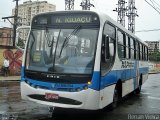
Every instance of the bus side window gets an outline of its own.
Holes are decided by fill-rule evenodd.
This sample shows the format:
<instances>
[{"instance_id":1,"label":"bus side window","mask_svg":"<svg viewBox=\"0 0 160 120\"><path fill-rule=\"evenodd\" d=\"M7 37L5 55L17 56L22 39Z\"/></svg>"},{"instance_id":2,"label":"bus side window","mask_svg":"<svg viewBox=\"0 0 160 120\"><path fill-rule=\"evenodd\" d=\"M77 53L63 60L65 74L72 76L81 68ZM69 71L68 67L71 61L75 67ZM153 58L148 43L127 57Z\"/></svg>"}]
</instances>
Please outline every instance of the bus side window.
<instances>
[{"instance_id":1,"label":"bus side window","mask_svg":"<svg viewBox=\"0 0 160 120\"><path fill-rule=\"evenodd\" d=\"M125 58L126 58L126 37L124 33L119 30L118 31L117 35L118 43L118 55L120 59L121 60Z\"/></svg>"},{"instance_id":2,"label":"bus side window","mask_svg":"<svg viewBox=\"0 0 160 120\"><path fill-rule=\"evenodd\" d=\"M114 46L113 42L110 41L112 41L110 37L105 35L103 35L103 39L102 43L103 41L102 46L102 57L103 55L102 60L105 62L111 58L109 57L113 57L114 55Z\"/></svg>"},{"instance_id":3,"label":"bus side window","mask_svg":"<svg viewBox=\"0 0 160 120\"><path fill-rule=\"evenodd\" d=\"M106 60L107 58L108 60L110 56L109 53L109 37L105 35L103 35L102 44L102 57L101 58L104 63Z\"/></svg>"}]
</instances>

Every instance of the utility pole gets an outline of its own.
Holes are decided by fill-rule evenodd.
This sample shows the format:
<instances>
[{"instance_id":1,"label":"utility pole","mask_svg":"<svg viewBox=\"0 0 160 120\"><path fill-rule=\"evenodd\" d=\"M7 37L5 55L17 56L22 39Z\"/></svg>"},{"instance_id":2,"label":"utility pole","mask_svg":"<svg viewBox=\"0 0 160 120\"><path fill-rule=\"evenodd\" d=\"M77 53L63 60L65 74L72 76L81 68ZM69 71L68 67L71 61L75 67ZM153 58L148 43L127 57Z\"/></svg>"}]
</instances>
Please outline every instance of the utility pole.
<instances>
[{"instance_id":1,"label":"utility pole","mask_svg":"<svg viewBox=\"0 0 160 120\"><path fill-rule=\"evenodd\" d=\"M135 33L135 17L138 16L137 13L135 5L135 0L129 0L128 3L128 9L127 7L128 13L127 12L128 22L128 30L129 30L133 33Z\"/></svg>"},{"instance_id":2,"label":"utility pole","mask_svg":"<svg viewBox=\"0 0 160 120\"><path fill-rule=\"evenodd\" d=\"M16 35L16 31L18 23L18 1L20 0L13 0L16 1L15 13L14 17L15 15L14 19L14 23L13 30L14 34L13 39L13 46L15 46Z\"/></svg>"},{"instance_id":3,"label":"utility pole","mask_svg":"<svg viewBox=\"0 0 160 120\"><path fill-rule=\"evenodd\" d=\"M13 26L13 46L15 47L16 33L16 31L18 23L18 1L20 0L13 0L13 2L16 1L16 4L14 16L3 17L1 18L5 20L6 18ZM13 18L14 18L14 23L13 23L8 19Z\"/></svg>"},{"instance_id":4,"label":"utility pole","mask_svg":"<svg viewBox=\"0 0 160 120\"><path fill-rule=\"evenodd\" d=\"M91 7L94 7L94 5L90 3L90 0L82 0L81 4L80 5L82 8L82 10L90 10Z\"/></svg>"},{"instance_id":5,"label":"utility pole","mask_svg":"<svg viewBox=\"0 0 160 120\"><path fill-rule=\"evenodd\" d=\"M126 16L125 12L126 14L126 9L125 4L126 4L125 0L118 0L118 8L117 8L114 10L112 11L118 12L117 21L119 23L123 26L125 27L125 14Z\"/></svg>"},{"instance_id":6,"label":"utility pole","mask_svg":"<svg viewBox=\"0 0 160 120\"><path fill-rule=\"evenodd\" d=\"M74 0L65 0L65 10L74 10Z\"/></svg>"}]
</instances>

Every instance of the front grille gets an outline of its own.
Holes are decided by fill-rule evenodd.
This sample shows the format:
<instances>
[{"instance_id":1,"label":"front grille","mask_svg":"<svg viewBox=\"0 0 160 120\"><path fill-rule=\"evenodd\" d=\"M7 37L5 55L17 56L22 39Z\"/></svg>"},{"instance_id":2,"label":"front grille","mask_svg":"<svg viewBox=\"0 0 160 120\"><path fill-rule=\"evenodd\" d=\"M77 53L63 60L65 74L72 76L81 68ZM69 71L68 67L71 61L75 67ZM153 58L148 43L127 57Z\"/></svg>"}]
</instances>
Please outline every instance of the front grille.
<instances>
[{"instance_id":1,"label":"front grille","mask_svg":"<svg viewBox=\"0 0 160 120\"><path fill-rule=\"evenodd\" d=\"M91 79L91 75L85 75L73 74L75 75L67 74L62 74L64 75L60 74L57 74L47 73L32 71L25 71L25 77L31 79L40 81L49 82L58 83L73 84L81 84L89 82Z\"/></svg>"}]
</instances>

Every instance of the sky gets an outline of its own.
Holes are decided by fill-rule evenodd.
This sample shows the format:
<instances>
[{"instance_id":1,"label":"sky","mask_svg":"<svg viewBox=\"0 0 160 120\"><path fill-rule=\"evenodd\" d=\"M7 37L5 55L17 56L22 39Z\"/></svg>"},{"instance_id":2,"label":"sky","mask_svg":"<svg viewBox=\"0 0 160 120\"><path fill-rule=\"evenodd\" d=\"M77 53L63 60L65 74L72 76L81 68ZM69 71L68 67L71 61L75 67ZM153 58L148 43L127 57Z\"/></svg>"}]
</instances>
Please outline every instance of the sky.
<instances>
[{"instance_id":1,"label":"sky","mask_svg":"<svg viewBox=\"0 0 160 120\"><path fill-rule=\"evenodd\" d=\"M147 3L145 0L135 0L136 4L137 11L138 17L136 17L135 26L135 31L148 30L156 29L160 29L160 13L159 13L155 10L149 5ZM117 6L118 0L90 0L94 5L95 7L90 10L95 10L103 12L110 16L110 17L116 21L117 21L117 13L113 11ZM15 2L12 1L14 0L0 0L0 27L9 27L11 26L9 22L8 21L4 22L5 21L1 19L2 17L11 16L12 10L15 6ZM135 32L136 35L143 41L156 41L160 40L160 30L159 31L145 32ZM56 6L56 10L61 11L59 10L64 10L65 6L65 0L45 0L52 4L55 4ZM79 6L82 0L75 0L75 4L74 9L77 10L81 10L81 7ZM19 4L23 4L22 3L27 0L19 0ZM160 5L160 0L153 0L156 2ZM128 19L126 16L126 21L128 21ZM126 22L126 24L126 29L128 26ZM150 2L150 0L146 0L149 2ZM128 5L126 2L126 6ZM125 1L128 2L128 0ZM33 1L35 0L31 0ZM38 0L40 1L42 0Z\"/></svg>"}]
</instances>

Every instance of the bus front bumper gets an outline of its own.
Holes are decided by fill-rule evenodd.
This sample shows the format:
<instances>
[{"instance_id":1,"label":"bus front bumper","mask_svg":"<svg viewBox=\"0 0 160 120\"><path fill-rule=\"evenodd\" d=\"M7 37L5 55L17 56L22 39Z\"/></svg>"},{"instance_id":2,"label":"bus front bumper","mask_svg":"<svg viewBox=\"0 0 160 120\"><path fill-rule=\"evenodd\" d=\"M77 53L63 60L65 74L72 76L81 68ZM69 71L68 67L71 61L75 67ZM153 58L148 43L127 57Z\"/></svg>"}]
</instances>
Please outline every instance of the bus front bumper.
<instances>
[{"instance_id":1,"label":"bus front bumper","mask_svg":"<svg viewBox=\"0 0 160 120\"><path fill-rule=\"evenodd\" d=\"M99 109L99 93L101 92L88 88L88 89L77 92L70 92L54 91L45 89L37 88L32 87L25 82L23 80L21 83L21 93L22 99L32 101L41 104L49 106L65 108L85 109L91 110L95 110Z\"/></svg>"}]
</instances>

